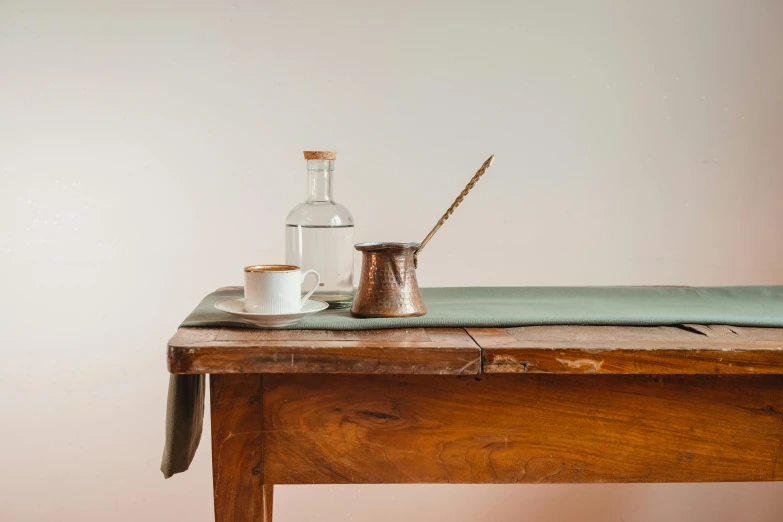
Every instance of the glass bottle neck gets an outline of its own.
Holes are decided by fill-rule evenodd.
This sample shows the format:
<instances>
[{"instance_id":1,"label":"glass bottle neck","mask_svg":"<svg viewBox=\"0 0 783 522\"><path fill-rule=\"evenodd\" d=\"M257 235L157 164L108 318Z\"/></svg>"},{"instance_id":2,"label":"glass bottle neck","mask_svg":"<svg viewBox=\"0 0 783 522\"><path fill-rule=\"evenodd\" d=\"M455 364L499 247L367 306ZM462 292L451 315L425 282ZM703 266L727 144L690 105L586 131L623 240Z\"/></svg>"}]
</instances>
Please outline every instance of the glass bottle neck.
<instances>
[{"instance_id":1,"label":"glass bottle neck","mask_svg":"<svg viewBox=\"0 0 783 522\"><path fill-rule=\"evenodd\" d=\"M307 160L308 178L308 202L332 202L332 187L334 160Z\"/></svg>"}]
</instances>

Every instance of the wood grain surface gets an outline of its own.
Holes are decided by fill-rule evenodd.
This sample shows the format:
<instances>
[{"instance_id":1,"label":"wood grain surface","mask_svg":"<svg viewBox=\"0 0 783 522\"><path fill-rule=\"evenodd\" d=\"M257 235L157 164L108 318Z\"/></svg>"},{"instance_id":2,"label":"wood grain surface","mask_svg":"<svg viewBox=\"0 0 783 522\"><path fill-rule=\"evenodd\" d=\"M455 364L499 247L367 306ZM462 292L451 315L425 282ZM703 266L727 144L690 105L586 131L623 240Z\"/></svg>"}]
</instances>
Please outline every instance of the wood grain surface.
<instances>
[{"instance_id":1,"label":"wood grain surface","mask_svg":"<svg viewBox=\"0 0 783 522\"><path fill-rule=\"evenodd\" d=\"M480 373L481 356L479 348L463 329L447 328L427 328L353 331L180 328L168 345L168 364L170 373L181 374L206 373L215 374L238 373L325 373L466 375Z\"/></svg>"},{"instance_id":2,"label":"wood grain surface","mask_svg":"<svg viewBox=\"0 0 783 522\"><path fill-rule=\"evenodd\" d=\"M737 327L718 325L684 325L655 327L608 326L537 326L513 328L427 328L355 331L232 329L228 328L180 328L168 345L168 364L170 373L326 373L462 375L482 373L486 373L643 374L783 374L783 329Z\"/></svg>"},{"instance_id":3,"label":"wood grain surface","mask_svg":"<svg viewBox=\"0 0 783 522\"><path fill-rule=\"evenodd\" d=\"M652 327L610 326L540 326L509 328L466 329L482 349L484 373L621 374L783 374L783 328L753 328L716 325L685 325Z\"/></svg>"},{"instance_id":4,"label":"wood grain surface","mask_svg":"<svg viewBox=\"0 0 783 522\"><path fill-rule=\"evenodd\" d=\"M264 482L263 457L264 449L262 385L262 375L210 375L211 418L212 426L212 460L215 518L216 522L238 522L255 521L272 522L272 486Z\"/></svg>"},{"instance_id":5,"label":"wood grain surface","mask_svg":"<svg viewBox=\"0 0 783 522\"><path fill-rule=\"evenodd\" d=\"M783 431L783 376L490 375L482 377L323 375L264 375L265 481L280 484L351 483L543 483L750 481L783 479L783 469L779 461Z\"/></svg>"}]
</instances>

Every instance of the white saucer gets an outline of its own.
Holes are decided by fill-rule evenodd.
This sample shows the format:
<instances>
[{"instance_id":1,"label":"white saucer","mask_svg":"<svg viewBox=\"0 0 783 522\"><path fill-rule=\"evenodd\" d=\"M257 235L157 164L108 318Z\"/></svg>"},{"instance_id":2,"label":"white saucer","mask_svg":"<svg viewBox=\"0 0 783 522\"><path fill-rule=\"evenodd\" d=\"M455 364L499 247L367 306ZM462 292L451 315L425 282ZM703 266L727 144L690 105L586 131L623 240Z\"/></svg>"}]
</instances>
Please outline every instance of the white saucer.
<instances>
[{"instance_id":1,"label":"white saucer","mask_svg":"<svg viewBox=\"0 0 783 522\"><path fill-rule=\"evenodd\" d=\"M273 314L251 313L244 311L244 298L240 298L221 301L215 304L215 307L220 310L236 316L249 323L266 328L278 328L292 325L299 321L305 317L328 308L328 304L324 302L310 299L306 302L301 311L297 312L281 314Z\"/></svg>"}]
</instances>

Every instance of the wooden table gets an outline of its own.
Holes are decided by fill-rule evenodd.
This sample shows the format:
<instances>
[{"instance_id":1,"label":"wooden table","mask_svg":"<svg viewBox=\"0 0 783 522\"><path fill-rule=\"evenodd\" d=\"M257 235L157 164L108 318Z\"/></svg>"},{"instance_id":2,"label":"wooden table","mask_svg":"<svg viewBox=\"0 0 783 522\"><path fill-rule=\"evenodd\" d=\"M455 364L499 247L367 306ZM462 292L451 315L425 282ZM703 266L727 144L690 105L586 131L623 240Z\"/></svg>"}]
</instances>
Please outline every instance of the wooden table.
<instances>
[{"instance_id":1,"label":"wooden table","mask_svg":"<svg viewBox=\"0 0 783 522\"><path fill-rule=\"evenodd\" d=\"M216 521L271 521L273 484L698 482L721 481L767 481L783 479L783 465L779 458L783 441L783 329L688 325L676 327L612 327L550 326L497 329L450 329L436 328L372 331L293 331L181 328L169 342L168 365L173 374L210 374L214 500Z\"/></svg>"}]
</instances>

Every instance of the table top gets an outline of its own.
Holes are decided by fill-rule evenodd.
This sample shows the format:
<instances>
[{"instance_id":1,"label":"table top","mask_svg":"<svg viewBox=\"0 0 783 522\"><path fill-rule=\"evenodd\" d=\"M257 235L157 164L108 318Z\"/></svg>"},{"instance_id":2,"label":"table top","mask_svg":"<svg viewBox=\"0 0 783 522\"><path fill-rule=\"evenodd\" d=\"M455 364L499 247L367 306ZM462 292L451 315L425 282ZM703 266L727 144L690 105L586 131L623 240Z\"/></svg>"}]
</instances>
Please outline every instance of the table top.
<instances>
[{"instance_id":1,"label":"table top","mask_svg":"<svg viewBox=\"0 0 783 522\"><path fill-rule=\"evenodd\" d=\"M510 328L426 328L348 331L235 329L231 328L180 328L168 344L168 369L175 374L276 373L477 375L483 373L624 374L783 374L783 328L757 328L716 325L681 325L649 327L623 326L534 326Z\"/></svg>"}]
</instances>

